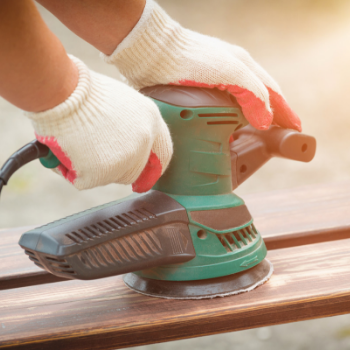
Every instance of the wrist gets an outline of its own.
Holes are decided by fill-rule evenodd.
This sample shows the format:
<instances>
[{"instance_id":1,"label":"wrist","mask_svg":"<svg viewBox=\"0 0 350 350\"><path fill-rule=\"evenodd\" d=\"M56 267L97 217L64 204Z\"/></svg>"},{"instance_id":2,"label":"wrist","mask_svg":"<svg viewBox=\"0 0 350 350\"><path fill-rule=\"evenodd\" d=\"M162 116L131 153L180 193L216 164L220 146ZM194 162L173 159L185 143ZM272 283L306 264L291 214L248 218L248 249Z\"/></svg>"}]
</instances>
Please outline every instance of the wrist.
<instances>
[{"instance_id":1,"label":"wrist","mask_svg":"<svg viewBox=\"0 0 350 350\"><path fill-rule=\"evenodd\" d=\"M108 55L112 54L115 49L132 30L139 20L145 5L145 0L98 0L77 0L73 1L69 0L36 0L59 19L62 23L76 34L99 50Z\"/></svg>"},{"instance_id":2,"label":"wrist","mask_svg":"<svg viewBox=\"0 0 350 350\"><path fill-rule=\"evenodd\" d=\"M54 73L55 75L49 83L45 84L36 90L31 102L27 104L26 108L21 108L31 112L40 112L50 110L66 101L76 88L79 80L79 70L72 60L66 55L61 61L58 68L52 67L53 70L58 69L60 74Z\"/></svg>"},{"instance_id":3,"label":"wrist","mask_svg":"<svg viewBox=\"0 0 350 350\"><path fill-rule=\"evenodd\" d=\"M6 1L1 3L0 20L0 45L1 49L0 62L0 95L8 101L23 110L37 112L51 108L65 100L73 91L76 85L78 77L76 69L72 64L59 40L48 28L42 19L33 1Z\"/></svg>"},{"instance_id":4,"label":"wrist","mask_svg":"<svg viewBox=\"0 0 350 350\"><path fill-rule=\"evenodd\" d=\"M141 15L138 20L130 30L127 35L125 35L123 39L115 46L113 51L107 53L102 50L101 57L108 63L114 63L113 61L115 60L119 53L126 49L130 47L139 39L141 35L145 30L152 14L154 10L155 2L152 0L145 0L145 4Z\"/></svg>"},{"instance_id":5,"label":"wrist","mask_svg":"<svg viewBox=\"0 0 350 350\"><path fill-rule=\"evenodd\" d=\"M126 38L121 42L113 53L108 56L101 53L101 57L108 63L113 64L117 66L121 74L125 76L131 86L138 90L146 86L161 84L175 83L175 81L169 81L169 75L182 69L181 64L187 51L191 51L193 44L191 38L190 31L182 27L179 23L175 21L156 3L152 0L147 0L143 13L139 21Z\"/></svg>"},{"instance_id":6,"label":"wrist","mask_svg":"<svg viewBox=\"0 0 350 350\"><path fill-rule=\"evenodd\" d=\"M68 76L65 87L61 86L60 97L55 101L51 100L51 103L44 103L48 106L52 105L52 108L46 108L37 112L33 111L29 111L25 112L25 115L32 120L35 129L40 134L50 134L50 130L60 124L65 120L83 105L87 99L90 92L91 81L90 72L87 66L81 61L70 54L68 58L72 72Z\"/></svg>"}]
</instances>

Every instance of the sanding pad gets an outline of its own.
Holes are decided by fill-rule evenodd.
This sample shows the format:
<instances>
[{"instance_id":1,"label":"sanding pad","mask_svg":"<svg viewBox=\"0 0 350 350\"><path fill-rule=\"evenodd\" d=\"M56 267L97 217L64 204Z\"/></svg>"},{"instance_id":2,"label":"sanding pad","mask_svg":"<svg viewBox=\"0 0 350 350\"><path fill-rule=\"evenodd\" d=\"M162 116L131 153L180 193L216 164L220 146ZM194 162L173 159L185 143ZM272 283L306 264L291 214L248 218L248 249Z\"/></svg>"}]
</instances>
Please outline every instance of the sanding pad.
<instances>
[{"instance_id":1,"label":"sanding pad","mask_svg":"<svg viewBox=\"0 0 350 350\"><path fill-rule=\"evenodd\" d=\"M124 274L124 281L127 286L133 290L139 293L150 296L172 299L200 299L222 297L250 291L266 282L271 276L273 272L273 266L271 262L265 259L254 267L239 273L222 277L203 280L189 281L166 281L144 278L132 273Z\"/></svg>"}]
</instances>

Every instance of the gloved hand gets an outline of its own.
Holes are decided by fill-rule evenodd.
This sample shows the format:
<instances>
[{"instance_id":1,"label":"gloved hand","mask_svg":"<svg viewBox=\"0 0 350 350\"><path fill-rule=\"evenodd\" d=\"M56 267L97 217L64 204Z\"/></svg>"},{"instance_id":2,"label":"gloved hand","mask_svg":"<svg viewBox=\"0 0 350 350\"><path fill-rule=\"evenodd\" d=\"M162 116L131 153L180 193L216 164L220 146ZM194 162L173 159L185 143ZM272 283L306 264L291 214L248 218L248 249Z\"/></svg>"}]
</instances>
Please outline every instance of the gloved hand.
<instances>
[{"instance_id":1,"label":"gloved hand","mask_svg":"<svg viewBox=\"0 0 350 350\"><path fill-rule=\"evenodd\" d=\"M25 113L32 121L38 140L49 147L61 163L55 170L60 173L78 189L86 189L111 183L133 184L133 191L142 192L149 190L165 170L172 156L172 143L169 131L155 103L128 86L113 79L89 70L83 62L71 56L79 71L79 80L76 89L66 101L50 110L37 113Z\"/></svg>"},{"instance_id":2,"label":"gloved hand","mask_svg":"<svg viewBox=\"0 0 350 350\"><path fill-rule=\"evenodd\" d=\"M229 44L218 39L207 36L185 29L178 23L173 20L152 0L147 0L144 11L139 21L130 33L110 56L102 55L106 62L115 64L133 87L138 89L159 84L170 84L216 88L229 91L237 99L247 120L257 129L267 129L272 122L286 128L291 128L301 131L301 123L298 117L290 108L286 102L278 85L250 56L245 50L237 46Z\"/></svg>"}]
</instances>

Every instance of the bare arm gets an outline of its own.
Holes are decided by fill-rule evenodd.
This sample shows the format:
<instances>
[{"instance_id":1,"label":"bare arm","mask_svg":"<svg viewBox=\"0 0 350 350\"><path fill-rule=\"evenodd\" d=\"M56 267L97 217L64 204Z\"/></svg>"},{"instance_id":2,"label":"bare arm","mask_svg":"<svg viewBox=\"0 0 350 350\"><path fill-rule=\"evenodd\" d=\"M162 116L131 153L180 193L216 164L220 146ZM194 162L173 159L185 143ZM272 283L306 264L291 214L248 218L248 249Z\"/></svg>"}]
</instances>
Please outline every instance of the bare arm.
<instances>
[{"instance_id":1,"label":"bare arm","mask_svg":"<svg viewBox=\"0 0 350 350\"><path fill-rule=\"evenodd\" d=\"M60 41L48 28L42 19L32 0L15 1L11 0L1 0L0 5L0 95L16 106L24 110L38 112L52 108L66 100L75 89L78 79L78 73L75 66L68 57ZM139 19L144 8L145 0L74 0L43 0L38 1L54 14L69 28L82 38L106 54L112 53L117 46L132 29Z\"/></svg>"},{"instance_id":2,"label":"bare arm","mask_svg":"<svg viewBox=\"0 0 350 350\"><path fill-rule=\"evenodd\" d=\"M141 17L145 4L145 0L73 0L36 0L52 13L66 26L83 39L91 44L99 50L108 55L112 54L114 50L118 45L129 33Z\"/></svg>"},{"instance_id":3,"label":"bare arm","mask_svg":"<svg viewBox=\"0 0 350 350\"><path fill-rule=\"evenodd\" d=\"M0 4L0 46L1 50L0 59L0 95L16 106L24 110L37 112L54 107L66 99L72 92L77 84L78 76L77 70L68 57L62 45L58 39L48 28L42 19L35 6L31 0L14 1L10 0L2 0Z\"/></svg>"}]
</instances>

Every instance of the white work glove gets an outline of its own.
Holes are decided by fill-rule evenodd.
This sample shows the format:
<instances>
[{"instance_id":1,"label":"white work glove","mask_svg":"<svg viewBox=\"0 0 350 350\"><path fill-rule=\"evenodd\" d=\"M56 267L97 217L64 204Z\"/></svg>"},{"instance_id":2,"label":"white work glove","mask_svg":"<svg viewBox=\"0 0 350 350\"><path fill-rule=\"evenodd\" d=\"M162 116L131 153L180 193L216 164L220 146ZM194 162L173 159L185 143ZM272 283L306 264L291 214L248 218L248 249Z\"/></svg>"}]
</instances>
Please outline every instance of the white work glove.
<instances>
[{"instance_id":1,"label":"white work glove","mask_svg":"<svg viewBox=\"0 0 350 350\"><path fill-rule=\"evenodd\" d=\"M67 100L52 109L37 113L25 113L32 121L38 140L49 147L61 163L55 170L60 173L78 189L86 189L111 183L133 184L133 191L142 192L149 190L165 170L172 156L172 143L169 131L155 103L151 100L124 84L113 79L89 70L84 63L72 56L70 57L79 70L79 81L75 90Z\"/></svg>"},{"instance_id":2,"label":"white work glove","mask_svg":"<svg viewBox=\"0 0 350 350\"><path fill-rule=\"evenodd\" d=\"M301 131L301 123L298 117L290 108L286 102L278 85L250 56L244 49L226 42L185 29L178 23L173 20L152 0L147 0L145 8L139 21L130 33L110 56L102 55L105 61L116 65L120 71L126 78L131 86L138 89L159 84L170 84L214 88L228 91L235 97L248 121L256 128L264 130L268 128L272 122L286 128L291 128Z\"/></svg>"}]
</instances>

